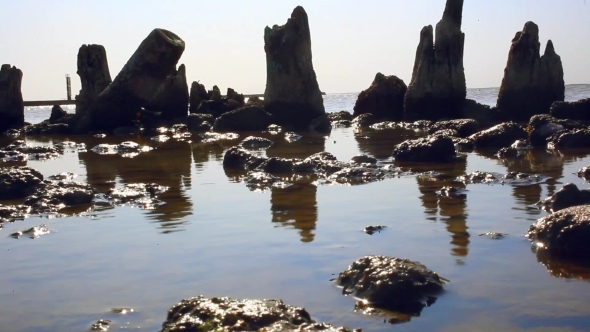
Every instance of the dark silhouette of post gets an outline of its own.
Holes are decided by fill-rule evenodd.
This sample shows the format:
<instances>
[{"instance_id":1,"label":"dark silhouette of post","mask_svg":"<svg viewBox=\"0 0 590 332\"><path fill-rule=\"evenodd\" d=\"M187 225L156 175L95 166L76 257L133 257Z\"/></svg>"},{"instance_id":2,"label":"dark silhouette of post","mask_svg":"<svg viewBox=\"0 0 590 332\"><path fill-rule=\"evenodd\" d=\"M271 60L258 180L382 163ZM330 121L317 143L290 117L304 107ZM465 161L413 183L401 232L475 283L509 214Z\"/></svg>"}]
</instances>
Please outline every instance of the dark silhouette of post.
<instances>
[{"instance_id":1,"label":"dark silhouette of post","mask_svg":"<svg viewBox=\"0 0 590 332\"><path fill-rule=\"evenodd\" d=\"M71 82L69 74L66 74L66 81L67 95L67 99L68 101L72 100L71 95Z\"/></svg>"}]
</instances>

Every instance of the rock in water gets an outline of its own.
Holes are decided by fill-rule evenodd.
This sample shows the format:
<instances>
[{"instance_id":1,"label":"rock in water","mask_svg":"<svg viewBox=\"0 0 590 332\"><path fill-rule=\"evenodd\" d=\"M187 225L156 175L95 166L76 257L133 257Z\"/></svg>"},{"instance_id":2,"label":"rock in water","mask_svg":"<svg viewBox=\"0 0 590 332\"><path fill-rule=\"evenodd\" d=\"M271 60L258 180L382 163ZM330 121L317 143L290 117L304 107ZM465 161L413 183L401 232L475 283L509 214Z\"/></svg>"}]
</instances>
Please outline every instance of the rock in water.
<instances>
[{"instance_id":1,"label":"rock in water","mask_svg":"<svg viewBox=\"0 0 590 332\"><path fill-rule=\"evenodd\" d=\"M526 235L533 242L539 250L546 251L561 257L574 259L577 258L587 259L590 248L590 216L590 205L579 205L577 206L569 207L546 216L538 220L535 224L531 225Z\"/></svg>"},{"instance_id":2,"label":"rock in water","mask_svg":"<svg viewBox=\"0 0 590 332\"><path fill-rule=\"evenodd\" d=\"M464 34L461 30L463 0L447 0L443 16L436 26L436 40L433 36L433 29L430 25L423 28L420 34L420 42L417 48L415 62L411 80L405 97L404 114L406 120L411 121L422 119L437 120L444 118L462 118L466 93L466 84L463 64Z\"/></svg>"},{"instance_id":3,"label":"rock in water","mask_svg":"<svg viewBox=\"0 0 590 332\"><path fill-rule=\"evenodd\" d=\"M370 87L360 93L355 104L353 116L355 117L361 114L371 113L379 120L384 120L401 121L403 118L403 111L404 97L407 90L407 86L402 80L395 76L386 76L381 73L377 73Z\"/></svg>"},{"instance_id":4,"label":"rock in water","mask_svg":"<svg viewBox=\"0 0 590 332\"><path fill-rule=\"evenodd\" d=\"M60 105L53 105L53 106L51 110L51 114L49 119L49 123L52 124L57 123L61 120L68 115L68 113L62 109Z\"/></svg>"},{"instance_id":5,"label":"rock in water","mask_svg":"<svg viewBox=\"0 0 590 332\"><path fill-rule=\"evenodd\" d=\"M556 118L561 119L566 119L584 121L590 121L590 98L586 98L575 101L569 102L560 101L554 102L551 106L550 110L550 114Z\"/></svg>"},{"instance_id":6,"label":"rock in water","mask_svg":"<svg viewBox=\"0 0 590 332\"><path fill-rule=\"evenodd\" d=\"M190 104L189 111L192 115L192 113L196 113L201 101L208 100L208 94L206 89L204 85L197 82L192 82L190 90L190 94L189 98Z\"/></svg>"},{"instance_id":7,"label":"rock in water","mask_svg":"<svg viewBox=\"0 0 590 332\"><path fill-rule=\"evenodd\" d=\"M154 29L142 42L138 48L112 82L98 97L95 104L91 108L89 113L90 121L87 130L111 130L115 128L133 126L141 108L152 109L154 98L169 75L176 73L176 65L184 50L185 44L183 40L172 32L162 29Z\"/></svg>"},{"instance_id":8,"label":"rock in water","mask_svg":"<svg viewBox=\"0 0 590 332\"><path fill-rule=\"evenodd\" d=\"M168 76L160 88L153 102L153 105L150 110L161 113L161 119L176 119L180 118L185 119L188 113L189 95L188 85L187 82L185 65L181 64L176 72Z\"/></svg>"},{"instance_id":9,"label":"rock in water","mask_svg":"<svg viewBox=\"0 0 590 332\"><path fill-rule=\"evenodd\" d=\"M0 70L0 132L3 132L8 129L22 127L24 124L24 108L23 99L21 91L21 84L23 75L22 71L13 66L12 67L8 64L3 64Z\"/></svg>"},{"instance_id":10,"label":"rock in water","mask_svg":"<svg viewBox=\"0 0 590 332\"><path fill-rule=\"evenodd\" d=\"M302 7L298 5L293 11L286 24L282 26L275 25L271 28L267 26L264 35L267 69L267 81L264 95L265 109L275 116L279 125L288 126L295 130L307 130L314 119L326 116L321 93L312 64L311 39L307 13Z\"/></svg>"},{"instance_id":11,"label":"rock in water","mask_svg":"<svg viewBox=\"0 0 590 332\"><path fill-rule=\"evenodd\" d=\"M497 101L497 107L501 113L503 118L518 121L527 121L532 115L544 113L548 113L553 102L564 100L565 87L563 75L563 69L560 57L556 54L551 39L547 43L544 55L540 57L539 28L535 23L529 21L524 26L523 30L516 33L511 45L505 70Z\"/></svg>"},{"instance_id":12,"label":"rock in water","mask_svg":"<svg viewBox=\"0 0 590 332\"><path fill-rule=\"evenodd\" d=\"M106 52L104 46L95 44L87 45L85 44L80 47L77 60L77 72L81 81L81 89L79 93L76 97L76 116L81 117L85 116L100 94L112 81L109 70Z\"/></svg>"}]
</instances>

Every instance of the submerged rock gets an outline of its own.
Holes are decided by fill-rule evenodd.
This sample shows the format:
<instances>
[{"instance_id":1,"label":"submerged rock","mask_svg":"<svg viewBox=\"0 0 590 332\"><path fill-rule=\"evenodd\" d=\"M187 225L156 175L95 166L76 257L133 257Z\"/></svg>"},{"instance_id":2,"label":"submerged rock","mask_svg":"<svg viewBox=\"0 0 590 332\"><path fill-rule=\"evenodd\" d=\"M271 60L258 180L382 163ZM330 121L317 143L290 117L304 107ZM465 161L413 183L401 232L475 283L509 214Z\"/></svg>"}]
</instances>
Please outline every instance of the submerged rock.
<instances>
[{"instance_id":1,"label":"submerged rock","mask_svg":"<svg viewBox=\"0 0 590 332\"><path fill-rule=\"evenodd\" d=\"M104 332L108 331L110 327L112 322L109 320L103 319L101 319L91 325L90 330L93 331L99 331Z\"/></svg>"},{"instance_id":2,"label":"submerged rock","mask_svg":"<svg viewBox=\"0 0 590 332\"><path fill-rule=\"evenodd\" d=\"M11 237L17 239L25 235L32 239L34 239L38 238L43 235L48 234L52 231L46 227L48 226L44 224L41 225L39 225L31 227L22 231L20 231L10 234Z\"/></svg>"},{"instance_id":3,"label":"submerged rock","mask_svg":"<svg viewBox=\"0 0 590 332\"><path fill-rule=\"evenodd\" d=\"M525 23L523 30L516 33L512 41L504 74L497 101L497 107L505 120L526 121L535 114L548 113L553 102L564 100L565 89L563 68L560 57L556 54L551 39L547 43L544 54L540 57L539 28L535 23L529 21Z\"/></svg>"},{"instance_id":4,"label":"submerged rock","mask_svg":"<svg viewBox=\"0 0 590 332\"><path fill-rule=\"evenodd\" d=\"M142 146L135 142L131 141L126 141L119 144L108 144L104 143L96 146L91 149L95 153L103 155L119 154L123 157L131 158L137 156L138 154L150 151L152 148L148 146Z\"/></svg>"},{"instance_id":5,"label":"submerged rock","mask_svg":"<svg viewBox=\"0 0 590 332\"><path fill-rule=\"evenodd\" d=\"M429 136L411 140L407 140L399 144L394 147L393 156L396 161L431 162L449 162L455 159L456 153L453 140L449 137L438 135L436 136Z\"/></svg>"},{"instance_id":6,"label":"submerged rock","mask_svg":"<svg viewBox=\"0 0 590 332\"><path fill-rule=\"evenodd\" d=\"M360 330L350 330L344 327L335 328L329 324L315 322L304 308L287 305L280 300L236 300L225 297L219 298L215 297L208 299L201 296L181 300L168 311L167 319L162 325L160 332L203 331L321 331L337 331L344 332L355 331L360 332Z\"/></svg>"},{"instance_id":7,"label":"submerged rock","mask_svg":"<svg viewBox=\"0 0 590 332\"><path fill-rule=\"evenodd\" d=\"M14 222L18 220L24 220L31 212L31 207L24 205L4 205L0 204L0 229L3 223L10 222Z\"/></svg>"},{"instance_id":8,"label":"submerged rock","mask_svg":"<svg viewBox=\"0 0 590 332\"><path fill-rule=\"evenodd\" d=\"M420 314L423 308L439 293L443 291L443 285L448 281L418 262L400 258L381 256L366 256L355 261L344 271L339 274L336 280L337 284L343 287L343 294L352 294L366 302L373 307L416 316Z\"/></svg>"},{"instance_id":9,"label":"submerged rock","mask_svg":"<svg viewBox=\"0 0 590 332\"><path fill-rule=\"evenodd\" d=\"M107 198L114 204L119 205L123 204L128 205L138 206L145 209L153 209L155 204L158 203L157 196L165 192L169 189L168 187L159 185L154 183L131 183L123 186L123 187L112 189L106 194Z\"/></svg>"},{"instance_id":10,"label":"submerged rock","mask_svg":"<svg viewBox=\"0 0 590 332\"><path fill-rule=\"evenodd\" d=\"M504 238L508 234L491 231L490 232L486 232L478 235L481 236L485 236L491 239L500 239Z\"/></svg>"},{"instance_id":11,"label":"submerged rock","mask_svg":"<svg viewBox=\"0 0 590 332\"><path fill-rule=\"evenodd\" d=\"M464 188L460 188L448 186L445 186L440 189L437 193L439 196L453 198L466 198L465 190Z\"/></svg>"},{"instance_id":12,"label":"submerged rock","mask_svg":"<svg viewBox=\"0 0 590 332\"><path fill-rule=\"evenodd\" d=\"M407 90L407 86L402 80L395 76L386 76L381 73L377 73L370 87L359 94L355 103L353 116L355 117L361 114L369 113L373 114L375 118L381 120L385 119L399 121L403 119L404 111L404 97Z\"/></svg>"},{"instance_id":13,"label":"submerged rock","mask_svg":"<svg viewBox=\"0 0 590 332\"><path fill-rule=\"evenodd\" d=\"M590 205L580 205L569 207L553 213L540 219L530 227L526 235L535 245L538 250L545 250L552 254L567 258L576 258L587 259L590 251L590 217Z\"/></svg>"},{"instance_id":14,"label":"submerged rock","mask_svg":"<svg viewBox=\"0 0 590 332\"><path fill-rule=\"evenodd\" d=\"M590 180L590 166L586 166L582 168L577 172L578 177L581 177L587 180Z\"/></svg>"},{"instance_id":15,"label":"submerged rock","mask_svg":"<svg viewBox=\"0 0 590 332\"><path fill-rule=\"evenodd\" d=\"M473 140L475 147L480 148L495 147L499 148L511 145L514 141L527 138L527 132L519 125L513 122L506 122L497 125L485 130L480 131L468 137Z\"/></svg>"},{"instance_id":16,"label":"submerged rock","mask_svg":"<svg viewBox=\"0 0 590 332\"><path fill-rule=\"evenodd\" d=\"M267 73L266 89L264 95L264 109L276 118L277 124L290 127L294 130L309 130L309 126L314 119L326 116L321 92L317 80L312 61L311 38L307 14L302 6L298 6L293 11L286 24L281 26L275 25L271 28L267 26L264 32L264 47L266 55Z\"/></svg>"},{"instance_id":17,"label":"submerged rock","mask_svg":"<svg viewBox=\"0 0 590 332\"><path fill-rule=\"evenodd\" d=\"M463 65L464 43L465 36L461 29L463 0L447 0L442 19L436 24L436 39L433 33L433 27L430 25L423 28L420 33L420 39L417 49L411 80L405 98L405 106L404 115L406 119L411 121L420 119L437 120L445 118L462 118L466 93L466 83Z\"/></svg>"},{"instance_id":18,"label":"submerged rock","mask_svg":"<svg viewBox=\"0 0 590 332\"><path fill-rule=\"evenodd\" d=\"M238 145L241 147L245 149L252 150L264 150L269 148L274 143L270 140L265 138L252 136L250 136L246 138Z\"/></svg>"},{"instance_id":19,"label":"submerged rock","mask_svg":"<svg viewBox=\"0 0 590 332\"><path fill-rule=\"evenodd\" d=\"M550 212L555 212L572 206L590 204L590 190L586 189L580 190L575 184L571 183L567 183L558 191L549 197L537 203L537 205Z\"/></svg>"},{"instance_id":20,"label":"submerged rock","mask_svg":"<svg viewBox=\"0 0 590 332\"><path fill-rule=\"evenodd\" d=\"M475 171L470 173L462 175L456 178L455 181L467 184L509 184L515 186L524 186L541 183L551 178L550 177L534 174L530 174L518 172L511 172L504 174L489 172Z\"/></svg>"},{"instance_id":21,"label":"submerged rock","mask_svg":"<svg viewBox=\"0 0 590 332\"><path fill-rule=\"evenodd\" d=\"M363 229L366 234L371 235L372 235L377 232L380 232L386 228L388 226L381 225L377 225L375 226L367 226Z\"/></svg>"}]
</instances>

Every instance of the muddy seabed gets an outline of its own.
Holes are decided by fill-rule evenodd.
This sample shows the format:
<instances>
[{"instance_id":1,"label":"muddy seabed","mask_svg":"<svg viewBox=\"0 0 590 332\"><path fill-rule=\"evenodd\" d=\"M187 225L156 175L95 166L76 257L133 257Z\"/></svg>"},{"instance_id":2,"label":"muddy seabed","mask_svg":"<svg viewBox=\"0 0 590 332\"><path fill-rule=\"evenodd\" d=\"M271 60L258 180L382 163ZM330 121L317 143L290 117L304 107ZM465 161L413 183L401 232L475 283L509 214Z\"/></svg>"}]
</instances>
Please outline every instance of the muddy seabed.
<instances>
[{"instance_id":1,"label":"muddy seabed","mask_svg":"<svg viewBox=\"0 0 590 332\"><path fill-rule=\"evenodd\" d=\"M530 224L547 213L533 205L570 182L587 189L586 180L576 177L577 170L590 164L590 150L549 152L544 150L527 151L522 157L499 160L494 155L497 149L466 153L466 160L445 164L398 164L409 174L364 185L318 185L306 183L263 191L252 191L234 174L225 172L222 166L223 152L249 135L241 134L239 139L209 143L178 141L156 142L147 137L59 137L26 139L29 144L46 145L68 140L87 144L87 153L68 148L58 159L45 161L5 162L1 165L27 165L47 176L64 172L78 173L77 181L88 182L102 192L128 183L151 182L170 187L151 210L130 206L100 205L91 210L66 210L68 217L41 216L6 224L0 229L1 299L0 322L4 331L85 331L98 319L110 319L112 331L123 327L155 332L160 328L168 309L183 298L200 295L258 299L275 298L307 309L315 320L371 331L585 331L590 324L589 283L590 269L535 255L524 235ZM383 322L383 318L354 312L355 300L328 281L362 255L388 255L416 260L450 280L436 302L406 323L393 325ZM352 128L335 128L329 137L309 135L290 143L281 135L262 135L274 141L266 156L303 158L320 151L329 151L342 161L362 153L376 157L380 164L388 164L394 144L418 135L412 131L394 130L355 133ZM527 186L466 184L466 199L438 197L437 190L451 184L458 175L478 170L503 174L514 171L545 175L554 179ZM89 149L100 143L118 143L130 140L156 148L129 159L120 155L99 155ZM10 233L44 223L52 232L35 239L10 237ZM382 231L368 236L362 229L369 225L386 225ZM491 231L509 234L497 240L478 235ZM135 311L122 315L111 311L116 307L131 307ZM3 137L1 147L12 141Z\"/></svg>"}]
</instances>

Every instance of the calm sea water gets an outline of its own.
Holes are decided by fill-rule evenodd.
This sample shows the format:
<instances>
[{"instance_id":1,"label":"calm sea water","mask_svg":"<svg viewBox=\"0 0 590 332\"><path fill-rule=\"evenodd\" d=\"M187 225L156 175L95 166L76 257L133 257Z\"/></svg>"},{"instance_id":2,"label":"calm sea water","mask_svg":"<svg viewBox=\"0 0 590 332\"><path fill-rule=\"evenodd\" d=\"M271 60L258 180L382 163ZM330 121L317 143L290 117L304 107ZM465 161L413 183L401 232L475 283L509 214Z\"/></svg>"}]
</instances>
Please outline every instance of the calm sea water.
<instances>
[{"instance_id":1,"label":"calm sea water","mask_svg":"<svg viewBox=\"0 0 590 332\"><path fill-rule=\"evenodd\" d=\"M358 186L318 186L304 183L290 188L253 193L222 168L223 152L240 141L207 144L170 141L160 144L143 137L110 138L70 137L26 139L32 144L53 144L67 139L85 143L90 147L103 142L115 143L130 139L157 149L133 158L68 151L57 160L25 162L46 176L66 171L80 174L76 180L89 182L103 192L111 187L134 182L155 182L172 188L161 198L167 203L150 210L127 207L105 207L60 219L32 218L6 225L0 232L0 326L2 331L85 331L97 319L111 319L114 331L126 328L157 332L169 307L183 298L199 295L244 298L281 298L287 303L306 307L315 319L370 331L587 331L590 324L590 269L536 256L523 236L529 225L546 213L531 206L571 181L583 189L589 186L573 173L590 163L590 150L550 152L536 149L517 159L499 160L493 157L495 149L468 153L466 161L449 164L403 164L405 170L442 172L443 177L409 176ZM418 260L451 281L436 303L406 324L392 325L383 323L383 318L354 313L354 298L346 297L328 280L362 255L390 255ZM270 136L276 143L266 152L268 156L303 157L325 149L344 161L360 153L373 155L383 163L389 163L393 145L417 134L409 131L355 132L349 128L335 128L329 136L306 135L299 141L290 144L280 136ZM436 191L459 175L476 170L495 172L521 171L551 176L555 181L526 187L469 185L466 200L447 200L437 197ZM329 94L324 98L327 111L352 110L357 94ZM7 234L45 222L54 232L35 239L12 239ZM467 94L482 103L494 104L498 89L473 89ZM590 97L589 85L567 86L567 100ZM35 108L27 110L27 121L38 122L48 117L48 109ZM370 236L361 231L365 225L388 225L386 231ZM502 240L494 240L478 235L490 230L510 234ZM123 316L110 313L112 307L131 307L136 311Z\"/></svg>"}]
</instances>

